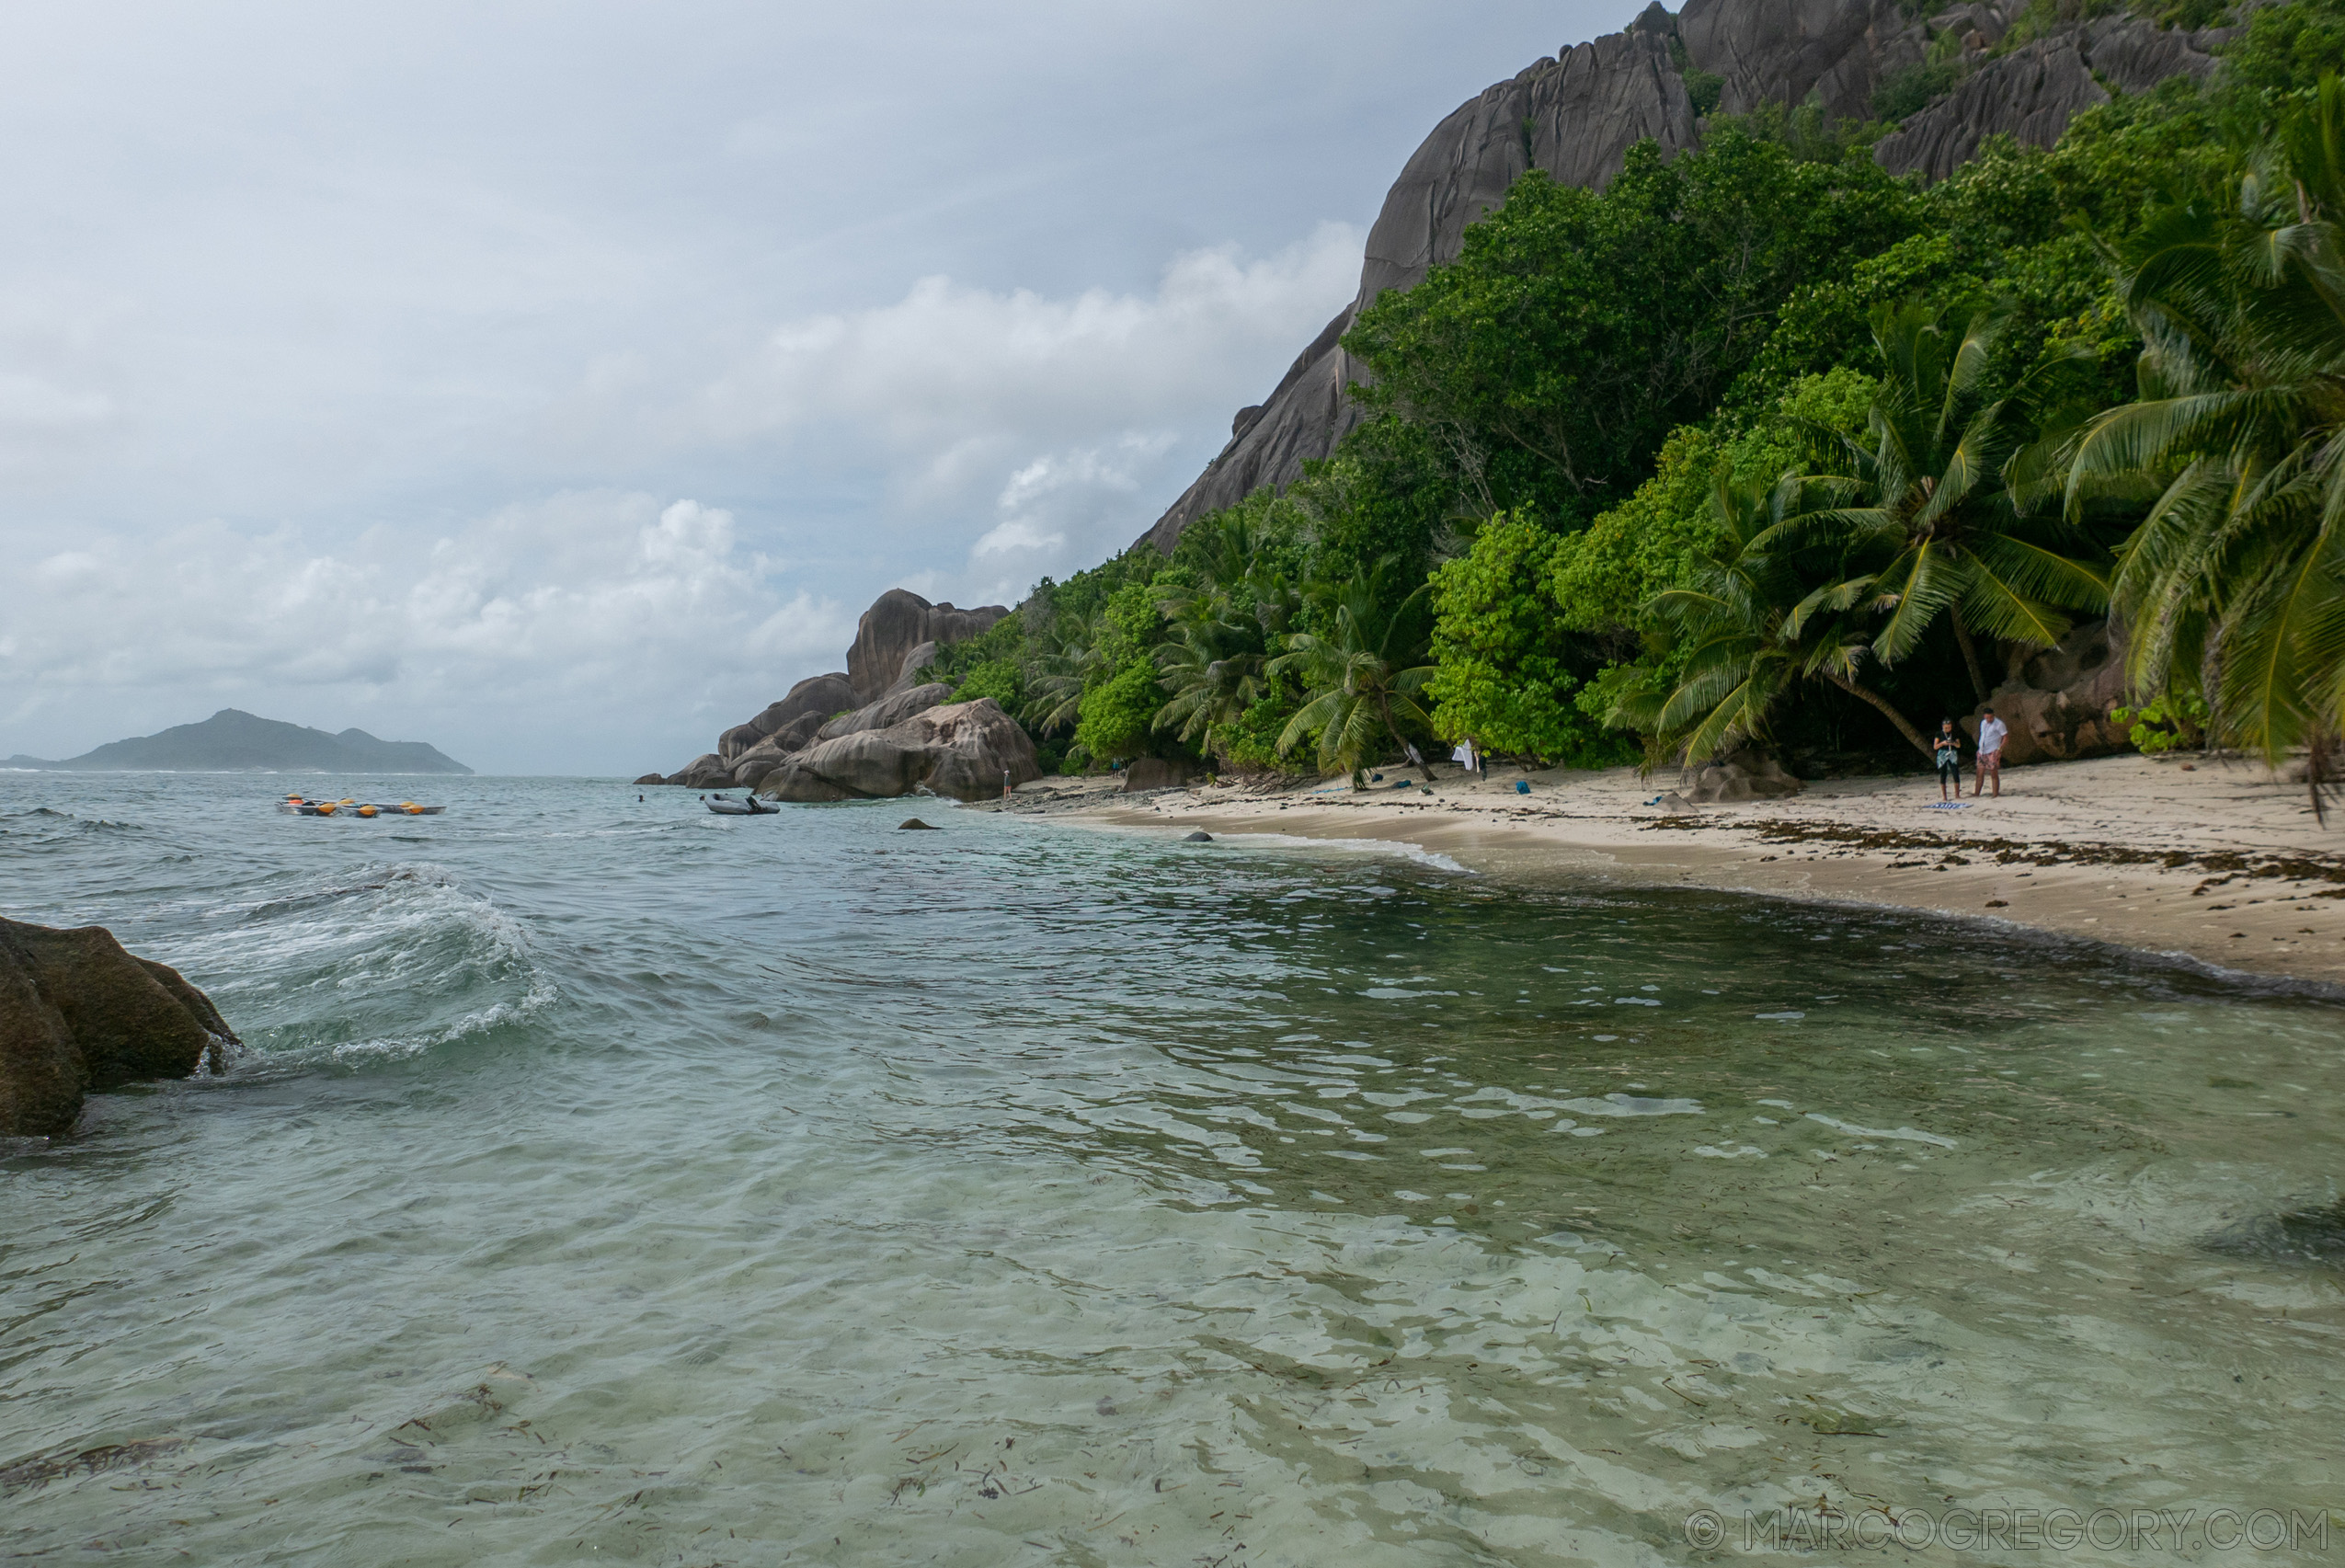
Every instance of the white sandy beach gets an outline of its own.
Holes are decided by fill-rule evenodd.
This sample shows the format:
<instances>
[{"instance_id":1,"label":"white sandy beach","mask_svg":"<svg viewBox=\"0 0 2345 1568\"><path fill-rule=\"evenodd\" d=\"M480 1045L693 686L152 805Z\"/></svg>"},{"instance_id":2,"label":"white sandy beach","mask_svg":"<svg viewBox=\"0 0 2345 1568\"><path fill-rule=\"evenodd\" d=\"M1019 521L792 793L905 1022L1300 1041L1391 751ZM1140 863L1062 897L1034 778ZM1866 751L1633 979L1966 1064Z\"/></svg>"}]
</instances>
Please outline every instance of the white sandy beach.
<instances>
[{"instance_id":1,"label":"white sandy beach","mask_svg":"<svg viewBox=\"0 0 2345 1568\"><path fill-rule=\"evenodd\" d=\"M2228 970L2345 985L2345 810L2318 826L2305 790L2249 762L2125 756L2009 770L2001 797L1969 798L1962 810L1935 809L1939 790L1932 776L1818 781L1792 798L1699 807L1688 817L1650 803L1676 781L1624 768L1594 773L1493 771L1487 784L1438 765L1432 795L1389 769L1376 789L1355 793L1339 781L1264 791L1229 784L1123 795L1108 779L1048 779L1026 785L997 810L1079 815L1120 826L1409 841L1488 874L1529 879L1561 875L1642 887L1696 887L1909 909L2011 924L2199 960Z\"/></svg>"}]
</instances>

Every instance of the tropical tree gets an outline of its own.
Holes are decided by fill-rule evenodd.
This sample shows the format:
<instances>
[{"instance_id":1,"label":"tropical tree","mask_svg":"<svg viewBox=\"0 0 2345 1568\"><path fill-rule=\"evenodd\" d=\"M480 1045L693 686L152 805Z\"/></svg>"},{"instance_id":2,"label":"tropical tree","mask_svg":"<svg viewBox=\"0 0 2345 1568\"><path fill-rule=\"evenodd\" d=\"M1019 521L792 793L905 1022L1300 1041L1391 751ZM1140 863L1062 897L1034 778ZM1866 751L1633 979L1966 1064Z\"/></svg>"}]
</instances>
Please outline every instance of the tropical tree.
<instances>
[{"instance_id":1,"label":"tropical tree","mask_svg":"<svg viewBox=\"0 0 2345 1568\"><path fill-rule=\"evenodd\" d=\"M1094 684L1106 677L1110 661L1101 640L1103 611L1095 610L1087 619L1061 613L1046 635L1044 651L1029 664L1024 676L1028 699L1018 716L1036 733L1047 736L1074 727L1078 721L1081 699L1087 684Z\"/></svg>"},{"instance_id":2,"label":"tropical tree","mask_svg":"<svg viewBox=\"0 0 2345 1568\"><path fill-rule=\"evenodd\" d=\"M2120 555L2112 599L2131 631L2127 674L2141 695L2196 692L2208 703L2212 735L2276 761L2294 746L2308 747L2316 810L2345 717L2345 87L2333 74L2223 189L2172 204L2116 251L2125 307L2142 335L2141 400L2097 417L2076 442L2067 482L2072 509L2106 488L2145 487L2156 499Z\"/></svg>"},{"instance_id":3,"label":"tropical tree","mask_svg":"<svg viewBox=\"0 0 2345 1568\"><path fill-rule=\"evenodd\" d=\"M1978 700L1990 694L1974 634L2031 647L2050 647L2069 630L2067 609L2095 609L2106 602L2108 581L2056 507L2031 517L2019 507L2006 475L2040 433L2029 383L1994 395L1988 385L1991 359L2003 320L1992 311L1939 312L1910 303L1878 307L1871 320L1882 375L1861 434L1817 430L1824 463L1803 487L1825 505L1785 520L1784 529L1798 539L1831 538L1840 543L1856 571L1835 594L1885 612L1871 646L1884 666L1903 661L1941 616L1949 623Z\"/></svg>"},{"instance_id":4,"label":"tropical tree","mask_svg":"<svg viewBox=\"0 0 2345 1568\"><path fill-rule=\"evenodd\" d=\"M1321 585L1315 607L1326 633L1298 632L1286 638L1288 651L1269 662L1268 673L1290 675L1301 688L1305 698L1278 738L1277 750L1284 756L1310 737L1317 736L1317 761L1323 773L1349 772L1357 788L1364 762L1378 751L1413 750L1403 729L1429 736L1432 722L1417 700L1436 670L1424 661L1427 637L1429 585L1422 583L1405 596L1394 597L1400 560L1388 555L1374 570L1338 586ZM1420 755L1418 763L1429 784L1434 775Z\"/></svg>"},{"instance_id":5,"label":"tropical tree","mask_svg":"<svg viewBox=\"0 0 2345 1568\"><path fill-rule=\"evenodd\" d=\"M1264 529L1253 517L1235 508L1194 528L1205 536L1193 544L1184 540L1192 575L1162 578L1156 589L1158 608L1168 623L1168 636L1155 650L1159 683L1171 696L1153 719L1156 729L1173 729L1181 741L1210 750L1215 728L1233 724L1263 696L1273 648L1283 640L1298 599L1284 576L1269 562Z\"/></svg>"},{"instance_id":6,"label":"tropical tree","mask_svg":"<svg viewBox=\"0 0 2345 1568\"><path fill-rule=\"evenodd\" d=\"M1876 708L1926 757L1931 749L1922 734L1892 703L1861 678L1867 660L1876 657L1863 611L1870 590L1863 581L1813 568L1788 521L1798 513L1805 484L1794 475L1771 486L1737 484L1722 475L1712 493L1720 541L1696 561L1689 586L1662 592L1647 604L1648 617L1675 631L1684 646L1681 672L1666 686L1624 692L1618 715L1655 734L1672 755L1688 766L1750 740L1764 740L1778 706L1803 681L1823 681Z\"/></svg>"}]
</instances>

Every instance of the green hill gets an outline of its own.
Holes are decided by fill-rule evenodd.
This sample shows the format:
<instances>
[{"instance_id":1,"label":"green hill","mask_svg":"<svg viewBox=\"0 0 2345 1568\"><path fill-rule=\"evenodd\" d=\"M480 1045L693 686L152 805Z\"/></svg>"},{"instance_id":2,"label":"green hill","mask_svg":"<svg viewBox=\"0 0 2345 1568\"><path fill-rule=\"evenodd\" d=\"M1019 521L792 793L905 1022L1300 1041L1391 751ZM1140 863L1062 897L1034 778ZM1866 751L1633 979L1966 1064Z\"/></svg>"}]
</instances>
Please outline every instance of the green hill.
<instances>
[{"instance_id":1,"label":"green hill","mask_svg":"<svg viewBox=\"0 0 2345 1568\"><path fill-rule=\"evenodd\" d=\"M468 774L474 771L423 742L383 740L355 727L335 734L306 727L260 717L239 710L224 708L203 722L175 727L154 735L114 741L63 761L19 756L7 759L8 767L89 771L287 772Z\"/></svg>"}]
</instances>

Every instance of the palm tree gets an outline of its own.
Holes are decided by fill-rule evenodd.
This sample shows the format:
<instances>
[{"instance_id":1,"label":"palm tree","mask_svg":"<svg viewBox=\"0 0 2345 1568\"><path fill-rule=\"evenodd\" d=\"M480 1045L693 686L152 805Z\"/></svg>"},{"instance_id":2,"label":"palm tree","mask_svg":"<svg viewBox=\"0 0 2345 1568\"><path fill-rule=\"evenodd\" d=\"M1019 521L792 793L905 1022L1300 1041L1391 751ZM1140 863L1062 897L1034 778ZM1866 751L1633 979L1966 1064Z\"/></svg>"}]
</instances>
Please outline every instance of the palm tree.
<instances>
[{"instance_id":1,"label":"palm tree","mask_svg":"<svg viewBox=\"0 0 2345 1568\"><path fill-rule=\"evenodd\" d=\"M1990 397L1985 380L2002 321L1994 312L1938 313L1911 304L1878 307L1871 325L1883 372L1862 436L1815 431L1825 463L1807 487L1827 505L1786 521L1796 537L1836 537L1860 569L1848 582L1852 603L1864 599L1887 614L1871 644L1882 664L1893 666L1910 654L1941 614L1948 620L1979 701L1990 694L1973 632L2031 647L2050 647L2070 629L2064 608L2097 609L2106 601L2107 579L2091 563L2075 554L2063 513L2030 519L2016 506L2006 473L2035 435L2030 383Z\"/></svg>"},{"instance_id":2,"label":"palm tree","mask_svg":"<svg viewBox=\"0 0 2345 1568\"><path fill-rule=\"evenodd\" d=\"M1722 475L1714 486L1711 506L1723 537L1697 565L1691 585L1657 595L1645 608L1651 619L1676 627L1687 649L1686 663L1673 688L1630 695L1622 715L1661 738L1685 766L1723 752L1746 740L1763 740L1777 705L1802 681L1822 681L1879 710L1926 757L1930 744L1893 704L1860 679L1865 661L1875 653L1861 613L1873 591L1865 581L1804 569L1795 531L1787 525L1803 497L1804 480L1788 475L1773 487L1737 486Z\"/></svg>"},{"instance_id":3,"label":"palm tree","mask_svg":"<svg viewBox=\"0 0 2345 1568\"><path fill-rule=\"evenodd\" d=\"M2277 762L2292 747L2307 746L2315 810L2345 716L2345 89L2334 74L2323 77L2316 96L2219 195L2183 201L2156 215L2134 243L2117 251L2123 301L2145 342L2139 371L2144 398L2097 417L2077 441L2067 481L2072 509L2105 486L2143 486L2156 498L2121 553L2112 598L2132 631L2127 672L2138 693L2196 690L2210 704L2213 735Z\"/></svg>"},{"instance_id":4,"label":"palm tree","mask_svg":"<svg viewBox=\"0 0 2345 1568\"><path fill-rule=\"evenodd\" d=\"M1102 611L1096 611L1085 621L1068 615L1049 629L1051 647L1027 669L1026 681L1029 697L1019 715L1043 736L1071 728L1078 723L1080 704L1089 679L1104 674L1108 659L1101 646Z\"/></svg>"},{"instance_id":5,"label":"palm tree","mask_svg":"<svg viewBox=\"0 0 2345 1568\"><path fill-rule=\"evenodd\" d=\"M1416 663L1425 655L1430 584L1422 584L1396 603L1390 595L1401 559L1387 555L1370 574L1321 591L1328 634L1297 633L1287 638L1287 652L1269 662L1268 673L1292 675L1303 689L1305 701L1285 727L1276 744L1282 756L1316 733L1318 762L1323 773L1349 772L1357 788L1364 761L1387 747L1405 752L1411 748L1401 727L1429 734L1433 725L1417 699L1436 670L1434 665ZM1433 773L1420 756L1417 762L1431 784Z\"/></svg>"},{"instance_id":6,"label":"palm tree","mask_svg":"<svg viewBox=\"0 0 2345 1568\"><path fill-rule=\"evenodd\" d=\"M1244 516L1232 511L1199 527L1198 584L1172 579L1158 594L1159 608L1170 623L1170 635L1155 651L1160 682L1172 696L1153 720L1156 729L1175 728L1180 740L1210 749L1213 728L1235 722L1263 695L1272 648L1283 638L1298 602L1293 588L1264 560L1265 533Z\"/></svg>"}]
</instances>

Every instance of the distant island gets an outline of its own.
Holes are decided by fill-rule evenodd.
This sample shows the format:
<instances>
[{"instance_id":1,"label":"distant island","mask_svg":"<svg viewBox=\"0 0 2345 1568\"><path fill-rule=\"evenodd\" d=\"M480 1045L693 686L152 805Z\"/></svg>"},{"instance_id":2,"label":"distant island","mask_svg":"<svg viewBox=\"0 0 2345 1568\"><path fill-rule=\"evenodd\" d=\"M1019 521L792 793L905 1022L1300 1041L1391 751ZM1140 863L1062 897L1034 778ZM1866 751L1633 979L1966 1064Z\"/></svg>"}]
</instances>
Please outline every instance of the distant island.
<instances>
[{"instance_id":1,"label":"distant island","mask_svg":"<svg viewBox=\"0 0 2345 1568\"><path fill-rule=\"evenodd\" d=\"M336 734L225 708L203 722L174 727L154 735L114 741L64 761L14 755L0 766L15 769L98 771L261 772L469 774L474 771L423 742L384 741L355 727Z\"/></svg>"}]
</instances>

